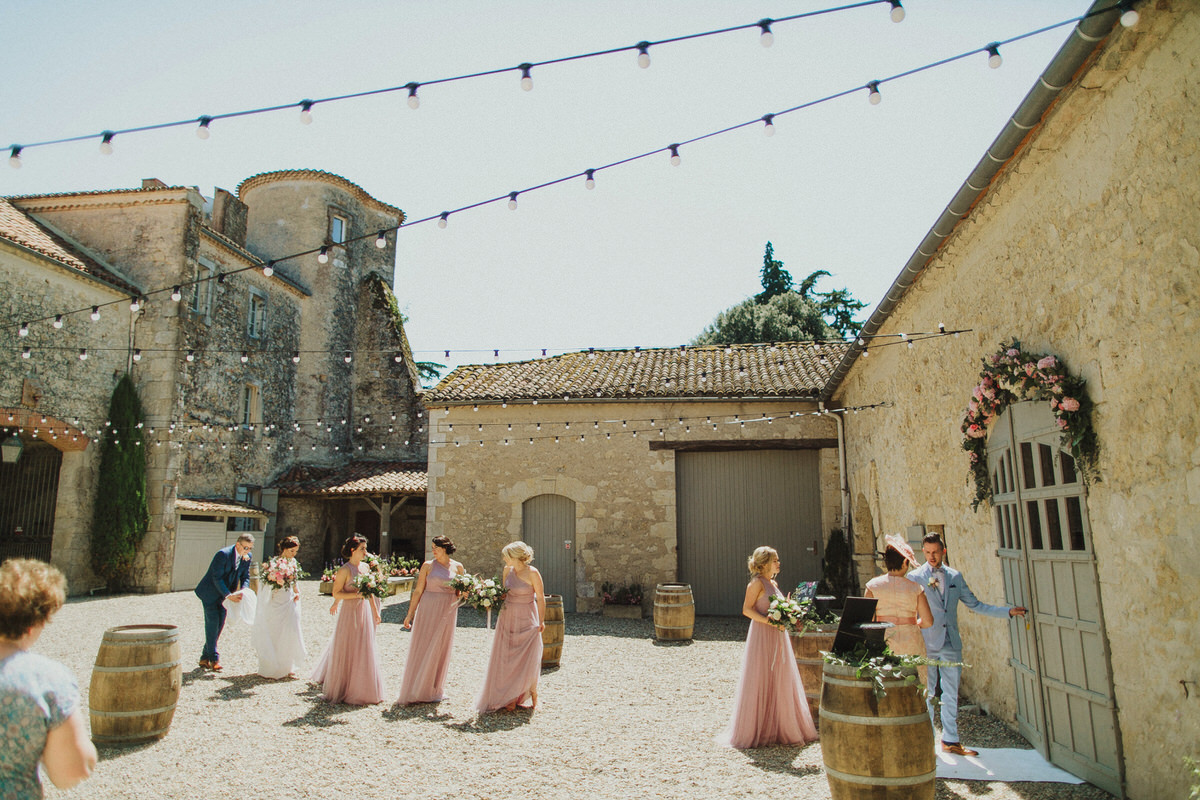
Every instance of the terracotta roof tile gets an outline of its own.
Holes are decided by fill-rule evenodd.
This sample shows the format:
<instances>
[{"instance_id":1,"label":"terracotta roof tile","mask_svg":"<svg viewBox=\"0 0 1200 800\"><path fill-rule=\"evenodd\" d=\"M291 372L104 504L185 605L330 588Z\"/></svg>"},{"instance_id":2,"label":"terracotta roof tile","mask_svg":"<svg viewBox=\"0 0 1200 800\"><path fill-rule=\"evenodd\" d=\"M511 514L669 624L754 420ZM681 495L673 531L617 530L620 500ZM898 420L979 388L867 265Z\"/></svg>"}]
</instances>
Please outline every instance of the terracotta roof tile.
<instances>
[{"instance_id":1,"label":"terracotta roof tile","mask_svg":"<svg viewBox=\"0 0 1200 800\"><path fill-rule=\"evenodd\" d=\"M813 397L821 391L850 343L787 342L766 344L645 349L581 351L543 359L488 365L468 365L457 368L424 396L426 404L563 398L645 399L674 398Z\"/></svg>"},{"instance_id":2,"label":"terracotta roof tile","mask_svg":"<svg viewBox=\"0 0 1200 800\"><path fill-rule=\"evenodd\" d=\"M284 496L313 495L336 496L355 496L379 494L395 494L422 495L426 493L428 485L426 464L411 462L389 462L355 461L338 468L298 465L290 470L272 485Z\"/></svg>"},{"instance_id":3,"label":"terracotta roof tile","mask_svg":"<svg viewBox=\"0 0 1200 800\"><path fill-rule=\"evenodd\" d=\"M28 249L41 254L65 266L88 274L131 294L141 294L140 290L68 241L62 236L19 209L4 198L0 198L0 237Z\"/></svg>"},{"instance_id":4,"label":"terracotta roof tile","mask_svg":"<svg viewBox=\"0 0 1200 800\"><path fill-rule=\"evenodd\" d=\"M184 513L199 513L242 517L265 518L271 514L263 509L227 498L208 499L204 498L181 498L176 499L176 511Z\"/></svg>"}]
</instances>

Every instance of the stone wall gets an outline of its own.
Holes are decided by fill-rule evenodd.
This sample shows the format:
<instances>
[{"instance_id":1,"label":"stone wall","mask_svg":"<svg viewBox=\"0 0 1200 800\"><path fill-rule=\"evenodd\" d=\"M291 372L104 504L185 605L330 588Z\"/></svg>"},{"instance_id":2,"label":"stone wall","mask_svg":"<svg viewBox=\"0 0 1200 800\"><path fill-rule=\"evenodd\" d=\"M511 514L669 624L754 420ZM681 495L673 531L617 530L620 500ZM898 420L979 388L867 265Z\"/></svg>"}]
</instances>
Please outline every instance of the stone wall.
<instances>
[{"instance_id":1,"label":"stone wall","mask_svg":"<svg viewBox=\"0 0 1200 800\"><path fill-rule=\"evenodd\" d=\"M426 540L447 534L459 548L456 556L472 571L491 573L501 568L500 547L522 536L522 503L540 494L564 495L575 502L575 527L577 610L598 611L600 582L626 576L648 586L677 579L675 451L650 448L651 441L745 441L837 438L833 420L809 415L744 425L722 424L716 432L702 421L707 415L719 420L736 414L746 419L815 410L810 403L726 402L571 403L557 403L462 406L429 410L435 428L431 435ZM820 456L822 521L829 528L841 514L835 451ZM595 420L659 420L666 436L640 434L635 439L619 421L594 424ZM542 437L560 433L560 443ZM456 447L454 440L476 440ZM677 424L680 417L688 418L687 426Z\"/></svg>"},{"instance_id":2,"label":"stone wall","mask_svg":"<svg viewBox=\"0 0 1200 800\"><path fill-rule=\"evenodd\" d=\"M847 425L850 479L856 516L867 515L879 535L919 523L944 523L953 564L964 569L980 599L1000 603L1003 593L995 536L986 508L975 514L959 426L982 359L1015 335L1029 351L1053 353L1087 380L1101 446L1101 481L1090 486L1087 500L1111 659L1129 795L1136 798L1183 797L1189 784L1182 760L1200 739L1200 700L1196 637L1200 616L1200 570L1194 557L1200 499L1200 346L1200 117L1193 98L1200 96L1200 13L1189 3L1161 3L1145 10L1136 30L1118 30L1077 86L1048 113L1044 126L1008 167L892 313L881 333L932 329L939 322L971 332L906 348L878 348L855 365L836 398L848 404L888 399L896 406L851 418ZM1005 625L966 613L961 618L966 651L964 693L1011 722L1016 701Z\"/></svg>"}]
</instances>

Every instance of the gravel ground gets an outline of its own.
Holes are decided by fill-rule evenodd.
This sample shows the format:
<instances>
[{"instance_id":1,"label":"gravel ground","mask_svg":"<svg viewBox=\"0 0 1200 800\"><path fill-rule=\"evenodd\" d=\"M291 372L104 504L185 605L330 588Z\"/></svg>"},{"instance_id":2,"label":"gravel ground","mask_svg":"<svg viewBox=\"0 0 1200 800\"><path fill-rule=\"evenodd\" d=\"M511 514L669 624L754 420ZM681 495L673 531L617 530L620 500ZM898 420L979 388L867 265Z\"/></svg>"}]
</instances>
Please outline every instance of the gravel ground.
<instances>
[{"instance_id":1,"label":"gravel ground","mask_svg":"<svg viewBox=\"0 0 1200 800\"><path fill-rule=\"evenodd\" d=\"M100 749L100 764L91 779L68 793L47 786L48 798L328 798L343 794L367 799L413 795L431 798L635 798L724 797L829 799L819 744L737 751L714 744L713 737L727 722L748 622L738 618L700 618L692 643L656 644L651 620L623 620L568 614L561 667L542 671L537 711L475 716L470 705L481 682L491 636L480 613L461 610L445 703L409 707L329 705L306 680L271 681L258 677L247 625L231 618L220 643L224 672L216 674L195 668L203 642L201 605L191 592L72 600L55 618L34 649L69 665L78 677L86 700L92 667L104 629L127 623L171 623L180 627L184 667L182 693L169 735L150 745ZM1091 785L938 781L938 799L986 797L990 800L1111 797ZM408 602L394 597L385 604L378 640L388 694L397 693L410 635L400 626ZM304 631L312 667L332 632L329 600L308 580L303 585ZM962 715L962 740L978 746L1029 746L994 718Z\"/></svg>"}]
</instances>

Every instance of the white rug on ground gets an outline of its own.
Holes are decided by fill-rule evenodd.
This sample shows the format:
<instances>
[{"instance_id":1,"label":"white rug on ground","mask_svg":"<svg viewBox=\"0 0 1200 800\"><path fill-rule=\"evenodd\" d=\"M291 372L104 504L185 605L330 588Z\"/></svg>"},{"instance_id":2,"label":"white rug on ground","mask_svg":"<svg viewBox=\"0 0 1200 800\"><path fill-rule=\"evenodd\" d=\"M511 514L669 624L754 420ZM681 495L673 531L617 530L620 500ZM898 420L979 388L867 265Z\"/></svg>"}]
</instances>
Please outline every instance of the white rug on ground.
<instances>
[{"instance_id":1,"label":"white rug on ground","mask_svg":"<svg viewBox=\"0 0 1200 800\"><path fill-rule=\"evenodd\" d=\"M937 746L938 763L935 771L938 778L954 780L969 780L1007 782L1023 781L1038 782L1055 782L1081 784L1083 780L1046 761L1035 749L978 748L979 755L967 757L941 752L940 742Z\"/></svg>"}]
</instances>

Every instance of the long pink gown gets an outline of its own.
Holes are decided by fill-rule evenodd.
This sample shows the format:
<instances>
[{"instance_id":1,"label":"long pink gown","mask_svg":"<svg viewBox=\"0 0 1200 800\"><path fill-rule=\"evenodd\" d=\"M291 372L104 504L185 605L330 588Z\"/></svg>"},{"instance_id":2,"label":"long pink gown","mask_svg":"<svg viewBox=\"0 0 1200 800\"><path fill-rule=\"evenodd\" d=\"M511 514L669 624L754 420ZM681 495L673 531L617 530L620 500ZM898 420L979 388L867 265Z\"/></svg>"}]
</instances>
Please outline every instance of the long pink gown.
<instances>
[{"instance_id":1,"label":"long pink gown","mask_svg":"<svg viewBox=\"0 0 1200 800\"><path fill-rule=\"evenodd\" d=\"M370 604L378 604L376 598L341 600L333 634L312 675L312 680L323 684L323 697L330 702L357 705L368 705L383 702L384 690L375 642L376 630Z\"/></svg>"},{"instance_id":2,"label":"long pink gown","mask_svg":"<svg viewBox=\"0 0 1200 800\"><path fill-rule=\"evenodd\" d=\"M754 748L775 744L801 744L814 741L818 738L788 635L785 631L751 620L742 665L742 669L736 692L732 719L725 731L717 737L717 742L740 749ZM763 615L768 611L770 595L779 591L770 582L762 577L764 591L754 606Z\"/></svg>"},{"instance_id":3,"label":"long pink gown","mask_svg":"<svg viewBox=\"0 0 1200 800\"><path fill-rule=\"evenodd\" d=\"M446 696L443 690L453 646L459 604L455 590L449 587L451 576L450 568L433 560L413 621L412 632L402 684L397 702L401 704L436 702L443 700Z\"/></svg>"},{"instance_id":4,"label":"long pink gown","mask_svg":"<svg viewBox=\"0 0 1200 800\"><path fill-rule=\"evenodd\" d=\"M927 655L924 640L918 625L918 602L924 591L922 586L904 576L894 576L887 574L871 579L865 586L877 600L875 620L894 624L885 632L885 642L896 653L923 656ZM927 668L921 665L918 669L922 685L927 681Z\"/></svg>"},{"instance_id":5,"label":"long pink gown","mask_svg":"<svg viewBox=\"0 0 1200 800\"><path fill-rule=\"evenodd\" d=\"M533 587L518 578L510 571L505 584L508 589L497 623L485 680L475 703L476 710L485 713L499 709L515 701L521 706L526 706L525 702L536 688L540 673L543 645Z\"/></svg>"}]
</instances>

